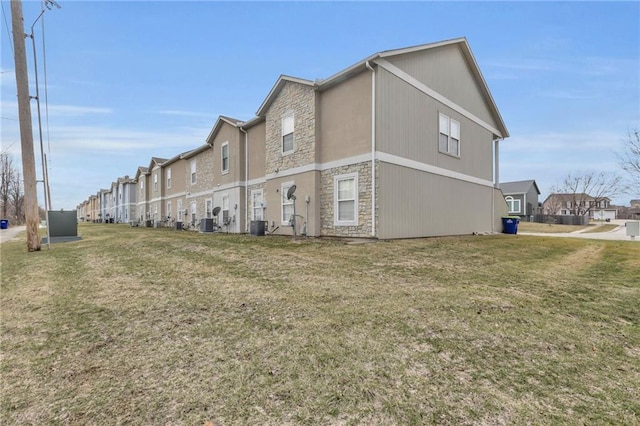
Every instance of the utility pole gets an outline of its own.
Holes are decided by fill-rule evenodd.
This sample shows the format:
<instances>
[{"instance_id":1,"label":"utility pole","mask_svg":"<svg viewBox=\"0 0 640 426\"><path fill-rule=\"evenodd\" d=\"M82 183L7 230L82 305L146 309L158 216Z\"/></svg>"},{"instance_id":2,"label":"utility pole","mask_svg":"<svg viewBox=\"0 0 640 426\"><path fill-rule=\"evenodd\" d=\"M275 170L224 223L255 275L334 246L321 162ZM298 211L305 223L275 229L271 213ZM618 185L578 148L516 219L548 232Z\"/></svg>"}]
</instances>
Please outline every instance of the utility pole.
<instances>
[{"instance_id":1,"label":"utility pole","mask_svg":"<svg viewBox=\"0 0 640 426\"><path fill-rule=\"evenodd\" d=\"M18 113L20 126L21 144L24 186L25 211L27 234L27 247L29 252L40 251L41 247L39 232L39 211L37 201L37 195L34 148L33 143L32 122L28 81L27 60L26 61L24 23L21 0L11 0L12 23L18 104Z\"/></svg>"}]
</instances>

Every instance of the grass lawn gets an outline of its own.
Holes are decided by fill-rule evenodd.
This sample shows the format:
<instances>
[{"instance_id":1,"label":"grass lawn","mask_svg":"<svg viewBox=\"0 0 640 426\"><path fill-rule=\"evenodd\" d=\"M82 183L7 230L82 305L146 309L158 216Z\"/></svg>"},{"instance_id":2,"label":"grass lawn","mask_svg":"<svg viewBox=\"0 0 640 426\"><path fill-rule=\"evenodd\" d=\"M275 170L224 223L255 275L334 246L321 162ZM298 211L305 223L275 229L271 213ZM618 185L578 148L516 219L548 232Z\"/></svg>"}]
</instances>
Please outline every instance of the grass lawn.
<instances>
[{"instance_id":1,"label":"grass lawn","mask_svg":"<svg viewBox=\"0 0 640 426\"><path fill-rule=\"evenodd\" d=\"M83 241L51 245L51 250L27 254L24 239L1 244L1 375L0 424L159 424L214 425L353 424L640 424L640 244L624 242L507 235L419 239L354 245L338 241L292 241L286 238L203 234L117 225L80 225Z\"/></svg>"},{"instance_id":2,"label":"grass lawn","mask_svg":"<svg viewBox=\"0 0 640 426\"><path fill-rule=\"evenodd\" d=\"M520 221L518 225L518 232L550 233L568 233L581 230L589 227L588 226L574 225L551 224L541 223L532 222Z\"/></svg>"}]
</instances>

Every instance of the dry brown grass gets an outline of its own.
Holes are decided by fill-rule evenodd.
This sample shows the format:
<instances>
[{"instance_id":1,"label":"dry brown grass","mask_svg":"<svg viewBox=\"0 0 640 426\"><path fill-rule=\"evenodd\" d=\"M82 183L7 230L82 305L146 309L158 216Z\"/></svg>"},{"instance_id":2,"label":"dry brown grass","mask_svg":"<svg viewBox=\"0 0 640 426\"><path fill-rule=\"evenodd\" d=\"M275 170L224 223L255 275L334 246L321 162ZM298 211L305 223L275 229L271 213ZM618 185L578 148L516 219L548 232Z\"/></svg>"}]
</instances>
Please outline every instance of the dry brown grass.
<instances>
[{"instance_id":1,"label":"dry brown grass","mask_svg":"<svg viewBox=\"0 0 640 426\"><path fill-rule=\"evenodd\" d=\"M517 236L437 238L350 245L337 241L308 240L295 243L283 238L199 234L158 229L136 229L115 225L83 225L81 242L53 245L50 251L27 254L22 241L3 243L1 292L2 374L0 415L3 424L205 424L419 424L610 423L637 424L640 417L640 246L633 243Z\"/></svg>"},{"instance_id":2,"label":"dry brown grass","mask_svg":"<svg viewBox=\"0 0 640 426\"><path fill-rule=\"evenodd\" d=\"M574 225L550 224L520 221L518 228L518 232L546 233L567 233L579 231L588 228L588 226Z\"/></svg>"}]
</instances>

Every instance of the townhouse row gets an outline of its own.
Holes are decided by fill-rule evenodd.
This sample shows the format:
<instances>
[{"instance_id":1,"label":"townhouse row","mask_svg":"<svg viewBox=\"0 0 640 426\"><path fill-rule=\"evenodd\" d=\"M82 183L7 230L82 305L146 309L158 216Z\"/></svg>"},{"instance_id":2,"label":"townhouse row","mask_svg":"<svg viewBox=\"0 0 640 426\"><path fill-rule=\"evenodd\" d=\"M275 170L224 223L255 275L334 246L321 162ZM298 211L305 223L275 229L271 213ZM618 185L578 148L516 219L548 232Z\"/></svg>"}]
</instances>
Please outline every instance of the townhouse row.
<instances>
[{"instance_id":1,"label":"townhouse row","mask_svg":"<svg viewBox=\"0 0 640 426\"><path fill-rule=\"evenodd\" d=\"M314 81L281 75L251 120L245 121L219 116L204 145L167 159L154 157L132 177L118 178L109 189L99 191L78 206L78 219L175 226L176 222L197 230L201 219L213 219L228 232L247 233L253 221L265 223L268 233L291 235L295 218L296 232L316 236L399 238L492 232L501 230L501 216L506 214L506 204L497 184L499 180L499 142L509 134L465 37L441 42L377 53L323 80Z\"/></svg>"}]
</instances>

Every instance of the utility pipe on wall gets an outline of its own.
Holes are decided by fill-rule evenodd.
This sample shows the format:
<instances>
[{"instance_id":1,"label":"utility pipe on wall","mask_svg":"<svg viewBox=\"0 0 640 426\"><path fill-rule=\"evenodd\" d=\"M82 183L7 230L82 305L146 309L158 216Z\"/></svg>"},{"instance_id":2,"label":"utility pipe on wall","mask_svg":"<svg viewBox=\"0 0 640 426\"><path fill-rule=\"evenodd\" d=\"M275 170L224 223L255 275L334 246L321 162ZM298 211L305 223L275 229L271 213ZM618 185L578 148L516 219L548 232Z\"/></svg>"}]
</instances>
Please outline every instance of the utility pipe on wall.
<instances>
[{"instance_id":1,"label":"utility pipe on wall","mask_svg":"<svg viewBox=\"0 0 640 426\"><path fill-rule=\"evenodd\" d=\"M367 60L364 66L372 72L372 76L371 121L371 183L372 186L371 191L371 214L372 218L371 229L371 236L376 237L376 198L375 157L376 123L376 99L375 95L376 85L375 86L376 78L375 70Z\"/></svg>"},{"instance_id":2,"label":"utility pipe on wall","mask_svg":"<svg viewBox=\"0 0 640 426\"><path fill-rule=\"evenodd\" d=\"M244 142L245 148L245 184L244 182L245 190L245 232L249 232L249 213L248 202L249 198L248 191L248 134L246 130L239 126L239 130L244 133L245 137L245 144Z\"/></svg>"}]
</instances>

